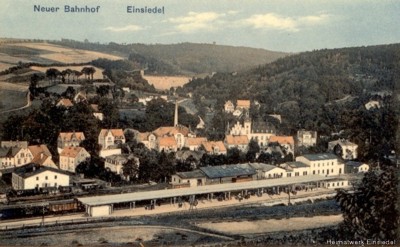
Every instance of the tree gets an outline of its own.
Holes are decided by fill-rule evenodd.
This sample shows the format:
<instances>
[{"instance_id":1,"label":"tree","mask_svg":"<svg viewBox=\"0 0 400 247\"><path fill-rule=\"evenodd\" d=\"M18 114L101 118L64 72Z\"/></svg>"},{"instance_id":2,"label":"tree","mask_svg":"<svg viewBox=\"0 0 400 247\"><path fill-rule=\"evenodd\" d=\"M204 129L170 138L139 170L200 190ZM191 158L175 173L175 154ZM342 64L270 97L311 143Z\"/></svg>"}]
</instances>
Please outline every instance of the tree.
<instances>
[{"instance_id":1,"label":"tree","mask_svg":"<svg viewBox=\"0 0 400 247\"><path fill-rule=\"evenodd\" d=\"M123 175L128 178L129 181L134 178L137 178L139 175L139 167L136 161L136 159L128 159L127 163L124 164L122 168L123 172Z\"/></svg>"},{"instance_id":2,"label":"tree","mask_svg":"<svg viewBox=\"0 0 400 247\"><path fill-rule=\"evenodd\" d=\"M46 77L52 79L53 83L56 79L61 73L58 69L53 68L49 68L48 70L47 68L45 75L46 73Z\"/></svg>"},{"instance_id":3,"label":"tree","mask_svg":"<svg viewBox=\"0 0 400 247\"><path fill-rule=\"evenodd\" d=\"M359 187L351 192L342 190L338 191L336 198L340 205L343 213L344 221L344 228L349 235L355 239L394 240L398 236L396 231L399 224L399 213L396 206L399 195L397 189L398 181L397 172L395 168L388 166L383 166L382 170L372 170L366 173Z\"/></svg>"},{"instance_id":4,"label":"tree","mask_svg":"<svg viewBox=\"0 0 400 247\"><path fill-rule=\"evenodd\" d=\"M258 153L260 152L260 148L258 144L258 142L253 139L251 139L248 146L248 150L246 154L246 160L249 162L254 162L256 158L257 154Z\"/></svg>"}]
</instances>

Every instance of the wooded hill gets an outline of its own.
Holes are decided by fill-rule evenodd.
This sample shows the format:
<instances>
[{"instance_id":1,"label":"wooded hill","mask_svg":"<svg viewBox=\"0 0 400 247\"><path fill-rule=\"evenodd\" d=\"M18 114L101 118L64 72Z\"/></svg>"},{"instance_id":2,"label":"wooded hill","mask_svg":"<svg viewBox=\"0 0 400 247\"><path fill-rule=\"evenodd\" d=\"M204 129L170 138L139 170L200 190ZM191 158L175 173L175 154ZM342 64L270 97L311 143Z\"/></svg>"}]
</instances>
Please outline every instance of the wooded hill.
<instances>
[{"instance_id":1,"label":"wooded hill","mask_svg":"<svg viewBox=\"0 0 400 247\"><path fill-rule=\"evenodd\" d=\"M288 55L288 53L270 51L262 49L239 47L211 44L183 43L166 45L160 44L154 44L150 45L144 44L119 44L115 43L103 44L76 41L63 39L62 41L52 41L51 43L68 47L87 50L98 51L124 56L131 61L136 62L140 67L147 68L147 74L179 75L177 74L188 75L209 74L213 72L229 72L245 70L255 67L259 65L271 62L277 59Z\"/></svg>"},{"instance_id":2,"label":"wooded hill","mask_svg":"<svg viewBox=\"0 0 400 247\"><path fill-rule=\"evenodd\" d=\"M194 79L179 90L179 93L193 92L195 102L200 109L206 107L204 99L217 99L216 110L222 109L225 100L248 99L260 101L261 108L250 111L253 117L260 117L266 120L269 113L282 114L283 124L279 127L282 134L294 134L297 129L304 128L318 131L320 135L329 136L333 133L342 131L342 137L351 139L364 146L366 140L379 141L374 143L375 147L379 145L386 147L386 151L394 147L394 139L397 123L395 119L394 108L398 102L397 97L384 97L385 93L397 95L400 83L399 79L400 71L400 44L312 51L286 57L243 73L234 74L230 73L219 73L211 77ZM379 109L368 111L363 105L372 99L379 100L383 107Z\"/></svg>"}]
</instances>

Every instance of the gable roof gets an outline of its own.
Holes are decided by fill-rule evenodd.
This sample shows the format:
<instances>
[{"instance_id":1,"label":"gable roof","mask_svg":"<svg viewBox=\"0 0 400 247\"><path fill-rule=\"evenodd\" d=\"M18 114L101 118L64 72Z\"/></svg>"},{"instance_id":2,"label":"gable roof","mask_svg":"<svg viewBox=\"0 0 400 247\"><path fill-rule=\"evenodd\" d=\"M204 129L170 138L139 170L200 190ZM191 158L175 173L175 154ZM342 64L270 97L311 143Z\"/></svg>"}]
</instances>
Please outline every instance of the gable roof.
<instances>
[{"instance_id":1,"label":"gable roof","mask_svg":"<svg viewBox=\"0 0 400 247\"><path fill-rule=\"evenodd\" d=\"M332 141L327 144L330 145L335 145L339 144L341 146L356 146L358 145L354 143L347 140L341 139L333 141Z\"/></svg>"},{"instance_id":2,"label":"gable roof","mask_svg":"<svg viewBox=\"0 0 400 247\"><path fill-rule=\"evenodd\" d=\"M271 136L269 140L269 142L277 142L282 145L283 144L287 144L294 145L294 140L293 136Z\"/></svg>"},{"instance_id":3,"label":"gable roof","mask_svg":"<svg viewBox=\"0 0 400 247\"><path fill-rule=\"evenodd\" d=\"M59 134L59 138L63 139L65 141L71 141L73 137L81 141L85 140L85 137L83 132L60 132Z\"/></svg>"},{"instance_id":4,"label":"gable roof","mask_svg":"<svg viewBox=\"0 0 400 247\"><path fill-rule=\"evenodd\" d=\"M239 100L238 98L237 102L237 106L235 107L244 108L250 108L250 100Z\"/></svg>"},{"instance_id":5,"label":"gable roof","mask_svg":"<svg viewBox=\"0 0 400 247\"><path fill-rule=\"evenodd\" d=\"M69 175L68 173L61 170L50 167L45 166L41 166L37 164L31 163L29 163L29 164L18 167L12 172L23 178L27 178L38 174L47 171L51 171L60 174L66 175L70 176Z\"/></svg>"},{"instance_id":6,"label":"gable roof","mask_svg":"<svg viewBox=\"0 0 400 247\"><path fill-rule=\"evenodd\" d=\"M61 156L66 156L72 158L76 158L79 153L83 150L86 152L86 150L82 147L65 147L62 151L60 155Z\"/></svg>"},{"instance_id":7,"label":"gable roof","mask_svg":"<svg viewBox=\"0 0 400 247\"><path fill-rule=\"evenodd\" d=\"M207 141L202 143L203 148L207 151L205 152L213 152L216 147L219 149L219 152L225 152L227 151L222 141Z\"/></svg>"},{"instance_id":8,"label":"gable roof","mask_svg":"<svg viewBox=\"0 0 400 247\"><path fill-rule=\"evenodd\" d=\"M139 132L138 134L137 132L136 138L137 140L141 142L141 141L145 141L149 139L148 138L151 133L149 132Z\"/></svg>"},{"instance_id":9,"label":"gable roof","mask_svg":"<svg viewBox=\"0 0 400 247\"><path fill-rule=\"evenodd\" d=\"M247 136L243 135L237 135L239 136L233 135L226 135L225 140L225 142L229 145L248 145L249 141Z\"/></svg>"},{"instance_id":10,"label":"gable roof","mask_svg":"<svg viewBox=\"0 0 400 247\"><path fill-rule=\"evenodd\" d=\"M114 137L123 138L123 139L125 138L124 133L122 129L101 129L99 136L105 137L109 131L111 132Z\"/></svg>"},{"instance_id":11,"label":"gable roof","mask_svg":"<svg viewBox=\"0 0 400 247\"><path fill-rule=\"evenodd\" d=\"M235 164L233 165L212 166L205 167L201 167L200 170L204 172L207 176L209 178L214 179L212 178L233 177L251 175L252 175L256 174L256 170L249 165L247 164Z\"/></svg>"},{"instance_id":12,"label":"gable roof","mask_svg":"<svg viewBox=\"0 0 400 247\"><path fill-rule=\"evenodd\" d=\"M159 143L159 146L162 147L166 147L177 146L177 143L174 137L172 136L167 136L165 137L161 137L158 139Z\"/></svg>"},{"instance_id":13,"label":"gable roof","mask_svg":"<svg viewBox=\"0 0 400 247\"><path fill-rule=\"evenodd\" d=\"M349 161L345 162L346 167L347 166L350 166L356 168L357 168L363 165L369 165L367 164L362 162L352 161Z\"/></svg>"},{"instance_id":14,"label":"gable roof","mask_svg":"<svg viewBox=\"0 0 400 247\"><path fill-rule=\"evenodd\" d=\"M179 126L174 126L160 127L153 131L154 134L158 137L169 136L174 135L180 133L184 135L184 136L188 136L189 132L189 130L188 128L184 126L178 125Z\"/></svg>"},{"instance_id":15,"label":"gable roof","mask_svg":"<svg viewBox=\"0 0 400 247\"><path fill-rule=\"evenodd\" d=\"M72 107L73 105L73 104L70 99L62 98L57 104L57 106L61 105L67 107Z\"/></svg>"},{"instance_id":16,"label":"gable roof","mask_svg":"<svg viewBox=\"0 0 400 247\"><path fill-rule=\"evenodd\" d=\"M203 142L207 142L207 138L203 137L190 137L186 139L186 146L200 146Z\"/></svg>"},{"instance_id":17,"label":"gable roof","mask_svg":"<svg viewBox=\"0 0 400 247\"><path fill-rule=\"evenodd\" d=\"M40 154L43 154L49 157L53 156L52 155L48 148L47 149L47 145L42 144L40 145L32 145L28 147L28 148L32 154L35 159L36 156L40 156Z\"/></svg>"}]
</instances>

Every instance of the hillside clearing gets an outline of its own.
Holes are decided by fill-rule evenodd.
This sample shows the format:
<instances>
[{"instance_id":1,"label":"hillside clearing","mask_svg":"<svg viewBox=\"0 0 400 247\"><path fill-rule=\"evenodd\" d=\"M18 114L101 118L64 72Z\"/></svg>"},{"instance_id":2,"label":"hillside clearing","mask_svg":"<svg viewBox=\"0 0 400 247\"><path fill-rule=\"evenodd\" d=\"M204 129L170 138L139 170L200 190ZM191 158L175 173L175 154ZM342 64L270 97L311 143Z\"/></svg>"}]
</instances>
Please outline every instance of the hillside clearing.
<instances>
[{"instance_id":1,"label":"hillside clearing","mask_svg":"<svg viewBox=\"0 0 400 247\"><path fill-rule=\"evenodd\" d=\"M146 75L142 77L150 83L148 84L153 84L155 88L161 90L166 90L171 88L172 87L177 87L182 86L188 83L191 78L192 77L176 76L154 76Z\"/></svg>"}]
</instances>

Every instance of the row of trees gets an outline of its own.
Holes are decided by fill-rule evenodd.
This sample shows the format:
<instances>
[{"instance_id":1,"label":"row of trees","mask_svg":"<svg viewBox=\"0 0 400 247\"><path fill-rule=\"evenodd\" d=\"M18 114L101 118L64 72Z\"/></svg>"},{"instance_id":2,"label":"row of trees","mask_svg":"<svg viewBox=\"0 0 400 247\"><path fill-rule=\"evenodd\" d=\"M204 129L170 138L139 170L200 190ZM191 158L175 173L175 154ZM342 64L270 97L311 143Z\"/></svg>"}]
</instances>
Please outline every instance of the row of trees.
<instances>
[{"instance_id":1,"label":"row of trees","mask_svg":"<svg viewBox=\"0 0 400 247\"><path fill-rule=\"evenodd\" d=\"M50 68L46 70L45 74L47 78L48 78L54 82L61 76L61 80L64 84L65 80L66 77L69 83L70 81L70 77L72 77L72 81L74 82L78 80L80 76L85 75L85 79L89 79L93 81L93 77L96 71L97 70L93 67L83 67L81 71L66 69L61 71L55 68Z\"/></svg>"}]
</instances>

